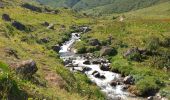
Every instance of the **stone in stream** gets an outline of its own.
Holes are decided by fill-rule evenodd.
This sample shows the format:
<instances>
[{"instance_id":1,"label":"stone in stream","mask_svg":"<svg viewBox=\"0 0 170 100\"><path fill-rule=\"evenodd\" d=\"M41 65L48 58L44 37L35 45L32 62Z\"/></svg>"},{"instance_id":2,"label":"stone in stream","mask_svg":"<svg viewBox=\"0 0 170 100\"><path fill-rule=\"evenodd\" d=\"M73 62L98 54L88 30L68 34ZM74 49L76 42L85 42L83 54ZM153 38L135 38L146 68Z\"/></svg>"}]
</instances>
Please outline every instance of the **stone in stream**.
<instances>
[{"instance_id":1,"label":"stone in stream","mask_svg":"<svg viewBox=\"0 0 170 100\"><path fill-rule=\"evenodd\" d=\"M84 74L87 70L88 71L92 70L92 68L86 67L85 68L84 67L82 71Z\"/></svg>"},{"instance_id":2,"label":"stone in stream","mask_svg":"<svg viewBox=\"0 0 170 100\"><path fill-rule=\"evenodd\" d=\"M101 64L101 61L98 59L94 59L90 62L92 62L92 64Z\"/></svg>"},{"instance_id":3,"label":"stone in stream","mask_svg":"<svg viewBox=\"0 0 170 100\"><path fill-rule=\"evenodd\" d=\"M153 96L149 96L148 98L147 96L147 100L153 100L154 99Z\"/></svg>"},{"instance_id":4,"label":"stone in stream","mask_svg":"<svg viewBox=\"0 0 170 100\"><path fill-rule=\"evenodd\" d=\"M83 64L88 65L90 65L91 64L89 60L87 60L83 62Z\"/></svg>"},{"instance_id":5,"label":"stone in stream","mask_svg":"<svg viewBox=\"0 0 170 100\"><path fill-rule=\"evenodd\" d=\"M110 85L115 87L116 85L117 87L117 82L113 80L113 81L110 82Z\"/></svg>"},{"instance_id":6,"label":"stone in stream","mask_svg":"<svg viewBox=\"0 0 170 100\"><path fill-rule=\"evenodd\" d=\"M61 49L59 45L58 44L51 47L54 51L59 52L60 48Z\"/></svg>"},{"instance_id":7,"label":"stone in stream","mask_svg":"<svg viewBox=\"0 0 170 100\"><path fill-rule=\"evenodd\" d=\"M100 74L98 71L94 71L92 74L95 78L103 79L107 78L105 76Z\"/></svg>"},{"instance_id":8,"label":"stone in stream","mask_svg":"<svg viewBox=\"0 0 170 100\"><path fill-rule=\"evenodd\" d=\"M65 67L74 67L72 63L68 63L70 64L65 65Z\"/></svg>"},{"instance_id":9,"label":"stone in stream","mask_svg":"<svg viewBox=\"0 0 170 100\"><path fill-rule=\"evenodd\" d=\"M109 71L110 69L110 68L109 64L102 64L100 67L101 70L105 71Z\"/></svg>"},{"instance_id":10,"label":"stone in stream","mask_svg":"<svg viewBox=\"0 0 170 100\"><path fill-rule=\"evenodd\" d=\"M66 65L73 62L72 61L71 59L67 59L64 61L64 65Z\"/></svg>"},{"instance_id":11,"label":"stone in stream","mask_svg":"<svg viewBox=\"0 0 170 100\"><path fill-rule=\"evenodd\" d=\"M133 77L129 75L130 76L126 76L123 80L124 83L127 84L133 84L134 82L134 81Z\"/></svg>"}]
</instances>

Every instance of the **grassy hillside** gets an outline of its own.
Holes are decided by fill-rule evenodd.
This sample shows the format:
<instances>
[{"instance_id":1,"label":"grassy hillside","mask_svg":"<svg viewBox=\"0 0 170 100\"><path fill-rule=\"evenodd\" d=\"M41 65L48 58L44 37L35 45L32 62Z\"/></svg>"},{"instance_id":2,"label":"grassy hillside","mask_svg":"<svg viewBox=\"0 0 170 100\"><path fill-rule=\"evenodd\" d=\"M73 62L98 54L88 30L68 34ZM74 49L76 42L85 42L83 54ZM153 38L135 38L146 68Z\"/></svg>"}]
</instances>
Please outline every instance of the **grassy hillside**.
<instances>
[{"instance_id":1,"label":"grassy hillside","mask_svg":"<svg viewBox=\"0 0 170 100\"><path fill-rule=\"evenodd\" d=\"M169 78L170 76L170 48L170 42L168 42L170 39L170 28L169 9L170 3L168 2L151 7L117 15L111 15L113 16L99 18L96 23L93 24L93 30L88 34L84 34L82 37L83 41L79 42L80 43L75 44L75 47L79 46L78 51L85 50L82 52L93 52L98 57L100 52L100 46L97 50L95 46L89 46L88 42L92 39L97 39L101 42L101 46L108 46L116 49L118 53L114 56L105 56L111 59L112 65L112 70L120 73L123 75L132 75L135 79L135 85L130 87L129 90L131 92L138 95L143 95L145 96L149 94L149 91L154 91L159 90L159 92L162 96L166 96L170 99L170 90L169 86L170 82ZM149 52L145 54L136 53L129 56L128 58L124 57L124 54L129 50L133 48L133 47L137 47L142 50ZM124 14L124 20L119 22L119 16ZM93 48L90 51L89 48ZM111 41L110 39L111 36Z\"/></svg>"},{"instance_id":2,"label":"grassy hillside","mask_svg":"<svg viewBox=\"0 0 170 100\"><path fill-rule=\"evenodd\" d=\"M8 14L12 20L11 22L0 19L0 63L0 72L4 74L0 74L0 85L5 90L0 90L0 99L20 100L24 100L30 98L39 99L62 100L70 100L91 99L93 100L99 98L104 100L104 95L100 92L98 88L89 81L85 76L78 73L73 74L63 66L63 62L59 58L58 53L54 52L51 48L51 46L60 43L64 41L69 38L69 34L72 30L69 27L73 25L83 25L91 22L91 20L82 16L83 15L75 14L72 10L66 9L56 9L59 13L52 13L40 12L32 11L27 9L20 6L24 3L19 0L4 0L3 5L4 3L4 8L0 8L0 15L4 14ZM33 59L36 63L38 68L38 72L32 77L28 79L16 74L14 70L10 69L15 66L21 62L25 60L30 60L28 59ZM12 21L17 21L24 25L26 28L21 31L12 26ZM47 29L47 26L41 25L45 22L54 23L54 29ZM48 38L50 42L46 43L39 41L44 38ZM24 95L25 99L21 97Z\"/></svg>"},{"instance_id":3,"label":"grassy hillside","mask_svg":"<svg viewBox=\"0 0 170 100\"><path fill-rule=\"evenodd\" d=\"M50 0L52 1L46 0L37 0L43 4L52 5L50 6L57 7L62 7L62 6L66 7L70 7L74 9L74 10L83 11L84 13L91 14L100 15L98 14L103 14L118 13L125 12L138 9L143 8L157 4L162 2L169 1L167 0L141 0L143 1L139 0Z\"/></svg>"}]
</instances>

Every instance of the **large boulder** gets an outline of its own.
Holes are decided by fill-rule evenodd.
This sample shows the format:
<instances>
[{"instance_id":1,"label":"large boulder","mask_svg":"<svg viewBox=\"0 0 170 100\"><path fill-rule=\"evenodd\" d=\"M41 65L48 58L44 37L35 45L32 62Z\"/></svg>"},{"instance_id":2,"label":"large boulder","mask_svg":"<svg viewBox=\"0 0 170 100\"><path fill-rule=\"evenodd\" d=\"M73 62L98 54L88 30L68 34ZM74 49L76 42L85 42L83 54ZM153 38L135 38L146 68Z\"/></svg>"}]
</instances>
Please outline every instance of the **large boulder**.
<instances>
[{"instance_id":1,"label":"large boulder","mask_svg":"<svg viewBox=\"0 0 170 100\"><path fill-rule=\"evenodd\" d=\"M129 76L131 75L127 76L123 79L123 82L126 84L133 84L134 83L134 79L133 76Z\"/></svg>"},{"instance_id":2,"label":"large boulder","mask_svg":"<svg viewBox=\"0 0 170 100\"><path fill-rule=\"evenodd\" d=\"M93 68L85 67L84 67L82 72L84 73L88 71L91 71L92 69Z\"/></svg>"},{"instance_id":3,"label":"large boulder","mask_svg":"<svg viewBox=\"0 0 170 100\"><path fill-rule=\"evenodd\" d=\"M3 14L2 16L2 20L7 21L11 21L11 19L9 15L7 14Z\"/></svg>"},{"instance_id":4,"label":"large boulder","mask_svg":"<svg viewBox=\"0 0 170 100\"><path fill-rule=\"evenodd\" d=\"M92 74L95 78L103 79L107 78L105 76L100 74L98 71L94 71Z\"/></svg>"},{"instance_id":5,"label":"large boulder","mask_svg":"<svg viewBox=\"0 0 170 100\"><path fill-rule=\"evenodd\" d=\"M25 76L28 76L29 77L36 73L38 69L35 61L31 60L27 60L22 62L20 62L22 63L18 65L16 69L16 72Z\"/></svg>"},{"instance_id":6,"label":"large boulder","mask_svg":"<svg viewBox=\"0 0 170 100\"><path fill-rule=\"evenodd\" d=\"M91 46L96 46L100 45L100 43L98 39L91 39L90 38L89 43Z\"/></svg>"},{"instance_id":7,"label":"large boulder","mask_svg":"<svg viewBox=\"0 0 170 100\"><path fill-rule=\"evenodd\" d=\"M109 64L102 64L100 67L101 70L105 71L109 71L110 69L110 68Z\"/></svg>"},{"instance_id":8,"label":"large boulder","mask_svg":"<svg viewBox=\"0 0 170 100\"><path fill-rule=\"evenodd\" d=\"M42 12L42 9L39 7L37 7L33 5L26 3L22 5L22 7L28 9L32 11L41 12Z\"/></svg>"},{"instance_id":9,"label":"large boulder","mask_svg":"<svg viewBox=\"0 0 170 100\"><path fill-rule=\"evenodd\" d=\"M21 23L17 21L13 21L15 22L12 22L12 26L21 31L25 30L26 28L26 26Z\"/></svg>"},{"instance_id":10,"label":"large boulder","mask_svg":"<svg viewBox=\"0 0 170 100\"><path fill-rule=\"evenodd\" d=\"M137 47L133 47L135 48L132 48L126 51L123 56L128 59L131 60L137 61L141 61L142 57L141 58L141 53L144 51L140 51Z\"/></svg>"},{"instance_id":11,"label":"large boulder","mask_svg":"<svg viewBox=\"0 0 170 100\"><path fill-rule=\"evenodd\" d=\"M103 56L116 54L116 50L114 48L110 47L103 47L100 51L100 56Z\"/></svg>"},{"instance_id":12,"label":"large boulder","mask_svg":"<svg viewBox=\"0 0 170 100\"><path fill-rule=\"evenodd\" d=\"M56 45L52 46L52 49L57 52L59 52L61 48L60 47L59 45Z\"/></svg>"},{"instance_id":13,"label":"large boulder","mask_svg":"<svg viewBox=\"0 0 170 100\"><path fill-rule=\"evenodd\" d=\"M92 63L88 60L87 60L83 62L84 63L82 64L89 65Z\"/></svg>"}]
</instances>

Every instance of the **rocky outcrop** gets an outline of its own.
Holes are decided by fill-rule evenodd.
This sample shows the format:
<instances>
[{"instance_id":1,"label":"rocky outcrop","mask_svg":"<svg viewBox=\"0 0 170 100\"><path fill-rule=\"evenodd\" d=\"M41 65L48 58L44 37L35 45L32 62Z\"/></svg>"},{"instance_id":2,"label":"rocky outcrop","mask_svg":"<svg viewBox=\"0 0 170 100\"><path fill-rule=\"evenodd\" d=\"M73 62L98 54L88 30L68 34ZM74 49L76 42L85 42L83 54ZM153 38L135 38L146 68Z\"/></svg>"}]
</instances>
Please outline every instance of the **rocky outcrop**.
<instances>
[{"instance_id":1,"label":"rocky outcrop","mask_svg":"<svg viewBox=\"0 0 170 100\"><path fill-rule=\"evenodd\" d=\"M116 53L116 50L114 48L108 47L102 47L102 49L100 51L100 56L112 55Z\"/></svg>"},{"instance_id":2,"label":"rocky outcrop","mask_svg":"<svg viewBox=\"0 0 170 100\"><path fill-rule=\"evenodd\" d=\"M59 45L56 45L52 46L52 49L57 52L59 52L60 48L61 49Z\"/></svg>"},{"instance_id":3,"label":"rocky outcrop","mask_svg":"<svg viewBox=\"0 0 170 100\"><path fill-rule=\"evenodd\" d=\"M134 84L134 78L133 77L129 75L130 76L126 76L123 80L124 83L127 84Z\"/></svg>"},{"instance_id":4,"label":"rocky outcrop","mask_svg":"<svg viewBox=\"0 0 170 100\"><path fill-rule=\"evenodd\" d=\"M11 19L9 15L7 14L3 14L2 16L2 20L7 21L11 21Z\"/></svg>"},{"instance_id":5,"label":"rocky outcrop","mask_svg":"<svg viewBox=\"0 0 170 100\"><path fill-rule=\"evenodd\" d=\"M12 22L12 26L21 31L22 31L26 29L26 26L23 24L17 21L13 21L15 22Z\"/></svg>"},{"instance_id":6,"label":"rocky outcrop","mask_svg":"<svg viewBox=\"0 0 170 100\"><path fill-rule=\"evenodd\" d=\"M87 71L93 70L92 69L88 67L84 67L82 72L85 73Z\"/></svg>"},{"instance_id":7,"label":"rocky outcrop","mask_svg":"<svg viewBox=\"0 0 170 100\"><path fill-rule=\"evenodd\" d=\"M110 69L110 68L109 64L102 64L100 67L101 70L105 71L109 71Z\"/></svg>"},{"instance_id":8,"label":"rocky outcrop","mask_svg":"<svg viewBox=\"0 0 170 100\"><path fill-rule=\"evenodd\" d=\"M38 69L35 61L31 60L27 60L22 62L16 67L16 71L19 75L20 74L24 76L30 77L37 72Z\"/></svg>"},{"instance_id":9,"label":"rocky outcrop","mask_svg":"<svg viewBox=\"0 0 170 100\"><path fill-rule=\"evenodd\" d=\"M142 55L146 55L147 54L147 50L143 49L139 49L136 47L134 47L130 49L125 52L123 56L128 59L131 60L137 61L141 61L142 59Z\"/></svg>"},{"instance_id":10,"label":"rocky outcrop","mask_svg":"<svg viewBox=\"0 0 170 100\"><path fill-rule=\"evenodd\" d=\"M28 9L32 11L41 12L42 12L42 9L39 7L37 7L33 5L26 3L22 5L22 7Z\"/></svg>"},{"instance_id":11,"label":"rocky outcrop","mask_svg":"<svg viewBox=\"0 0 170 100\"><path fill-rule=\"evenodd\" d=\"M105 76L100 74L98 71L95 71L91 74L95 77L101 79L105 79L106 77Z\"/></svg>"},{"instance_id":12,"label":"rocky outcrop","mask_svg":"<svg viewBox=\"0 0 170 100\"><path fill-rule=\"evenodd\" d=\"M82 64L89 65L92 63L88 60L87 60L83 62L84 63Z\"/></svg>"}]
</instances>

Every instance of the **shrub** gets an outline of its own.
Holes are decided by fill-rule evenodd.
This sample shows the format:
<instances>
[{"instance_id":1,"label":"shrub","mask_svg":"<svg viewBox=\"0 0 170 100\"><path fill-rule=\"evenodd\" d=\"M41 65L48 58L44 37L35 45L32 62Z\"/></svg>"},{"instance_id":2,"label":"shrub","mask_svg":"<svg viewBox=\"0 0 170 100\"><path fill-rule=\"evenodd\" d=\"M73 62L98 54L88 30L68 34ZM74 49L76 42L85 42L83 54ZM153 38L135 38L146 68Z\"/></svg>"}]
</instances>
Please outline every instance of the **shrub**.
<instances>
[{"instance_id":1,"label":"shrub","mask_svg":"<svg viewBox=\"0 0 170 100\"><path fill-rule=\"evenodd\" d=\"M146 41L146 46L147 50L151 52L155 52L159 47L160 46L160 42L159 38L155 37L150 37L152 38L148 39L147 43Z\"/></svg>"},{"instance_id":2,"label":"shrub","mask_svg":"<svg viewBox=\"0 0 170 100\"><path fill-rule=\"evenodd\" d=\"M166 38L161 42L161 46L168 47L170 47L170 38Z\"/></svg>"},{"instance_id":3,"label":"shrub","mask_svg":"<svg viewBox=\"0 0 170 100\"><path fill-rule=\"evenodd\" d=\"M137 88L139 91L139 95L153 95L159 88L159 86L156 82L155 78L150 76L145 76L143 79L139 80L136 84Z\"/></svg>"}]
</instances>

